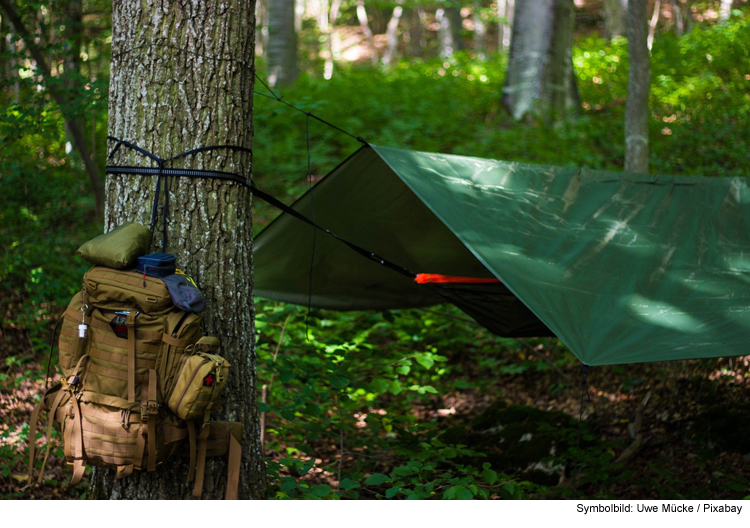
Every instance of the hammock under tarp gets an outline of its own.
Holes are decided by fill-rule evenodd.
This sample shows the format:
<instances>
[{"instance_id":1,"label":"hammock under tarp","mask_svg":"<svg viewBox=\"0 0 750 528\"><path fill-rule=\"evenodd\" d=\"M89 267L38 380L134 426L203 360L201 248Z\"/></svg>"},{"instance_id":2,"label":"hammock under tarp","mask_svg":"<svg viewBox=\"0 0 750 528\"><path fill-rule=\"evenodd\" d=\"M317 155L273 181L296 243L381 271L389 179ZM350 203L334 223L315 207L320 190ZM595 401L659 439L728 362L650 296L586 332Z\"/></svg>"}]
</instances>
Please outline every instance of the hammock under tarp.
<instances>
[{"instance_id":1,"label":"hammock under tarp","mask_svg":"<svg viewBox=\"0 0 750 528\"><path fill-rule=\"evenodd\" d=\"M418 282L364 257L337 239L318 231L312 265L311 306L342 310L409 308L452 302L496 334L515 337L557 335L585 365L595 365L745 355L750 337L750 192L745 178L712 178L635 174L529 164L366 146L348 158L291 207L346 240L412 272L474 278L497 278L500 282ZM254 243L255 295L307 306L314 228L285 212L260 233Z\"/></svg>"}]
</instances>

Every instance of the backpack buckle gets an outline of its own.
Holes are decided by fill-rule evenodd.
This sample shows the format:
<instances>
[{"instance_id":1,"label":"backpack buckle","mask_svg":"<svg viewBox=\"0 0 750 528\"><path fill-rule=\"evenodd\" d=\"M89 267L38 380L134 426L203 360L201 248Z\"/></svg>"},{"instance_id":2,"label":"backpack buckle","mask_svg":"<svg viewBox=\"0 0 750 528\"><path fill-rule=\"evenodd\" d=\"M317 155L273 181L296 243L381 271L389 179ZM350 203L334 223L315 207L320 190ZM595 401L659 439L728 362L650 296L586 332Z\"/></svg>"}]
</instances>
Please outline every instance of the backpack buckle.
<instances>
[{"instance_id":1,"label":"backpack buckle","mask_svg":"<svg viewBox=\"0 0 750 528\"><path fill-rule=\"evenodd\" d=\"M149 416L157 416L159 409L159 403L155 400L148 400L147 403L141 405L141 423L148 423Z\"/></svg>"}]
</instances>

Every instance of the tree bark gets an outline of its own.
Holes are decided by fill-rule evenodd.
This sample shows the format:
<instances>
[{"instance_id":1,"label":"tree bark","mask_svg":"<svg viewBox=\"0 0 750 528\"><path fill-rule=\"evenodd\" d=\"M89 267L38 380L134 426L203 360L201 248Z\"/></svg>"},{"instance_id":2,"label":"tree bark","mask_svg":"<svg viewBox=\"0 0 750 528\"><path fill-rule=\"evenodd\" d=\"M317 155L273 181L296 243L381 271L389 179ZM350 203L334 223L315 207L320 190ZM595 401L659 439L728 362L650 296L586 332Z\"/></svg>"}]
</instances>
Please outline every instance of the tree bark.
<instances>
[{"instance_id":1,"label":"tree bark","mask_svg":"<svg viewBox=\"0 0 750 528\"><path fill-rule=\"evenodd\" d=\"M647 0L630 0L628 8L628 39L629 61L628 91L625 116L625 171L648 173L649 144L648 139L648 100L651 74L649 50L647 46L648 30L648 15Z\"/></svg>"},{"instance_id":2,"label":"tree bark","mask_svg":"<svg viewBox=\"0 0 750 528\"><path fill-rule=\"evenodd\" d=\"M444 8L437 8L435 16L438 27L438 55L443 58L447 58L452 57L454 50L452 35L450 28L450 21Z\"/></svg>"},{"instance_id":3,"label":"tree bark","mask_svg":"<svg viewBox=\"0 0 750 528\"><path fill-rule=\"evenodd\" d=\"M304 16L306 9L306 0L296 0L295 5L295 19L294 26L295 32L299 34L302 29L302 25Z\"/></svg>"},{"instance_id":4,"label":"tree bark","mask_svg":"<svg viewBox=\"0 0 750 528\"><path fill-rule=\"evenodd\" d=\"M18 73L18 61L16 57L17 51L16 44L12 37L13 29L11 24L7 20L4 15L2 18L3 33L7 29L8 33L3 40L0 50L3 54L8 53L12 56L10 59L3 62L3 78L12 82L12 86L10 90L11 96L11 101L17 105L20 101L20 81Z\"/></svg>"},{"instance_id":5,"label":"tree bark","mask_svg":"<svg viewBox=\"0 0 750 528\"><path fill-rule=\"evenodd\" d=\"M721 0L719 16L719 21L725 21L729 19L731 15L731 11L733 3L733 0Z\"/></svg>"},{"instance_id":6,"label":"tree bark","mask_svg":"<svg viewBox=\"0 0 750 528\"><path fill-rule=\"evenodd\" d=\"M498 24L498 51L510 49L515 8L515 0L497 0Z\"/></svg>"},{"instance_id":7,"label":"tree bark","mask_svg":"<svg viewBox=\"0 0 750 528\"><path fill-rule=\"evenodd\" d=\"M357 17L364 35L369 45L371 52L371 60L373 64L377 64L378 60L378 53L375 45L374 36L369 24L367 12L364 4L364 0L358 0L356 11Z\"/></svg>"},{"instance_id":8,"label":"tree bark","mask_svg":"<svg viewBox=\"0 0 750 528\"><path fill-rule=\"evenodd\" d=\"M616 36L625 36L627 31L627 6L628 0L604 0L603 7L604 29L605 38L611 39Z\"/></svg>"},{"instance_id":9,"label":"tree bark","mask_svg":"<svg viewBox=\"0 0 750 528\"><path fill-rule=\"evenodd\" d=\"M255 52L257 56L266 56L267 34L266 14L267 10L264 3L268 0L256 0L255 17L256 22L255 35Z\"/></svg>"},{"instance_id":10,"label":"tree bark","mask_svg":"<svg viewBox=\"0 0 750 528\"><path fill-rule=\"evenodd\" d=\"M273 0L268 5L269 17L267 53L269 74L268 81L271 87L290 85L298 77L297 56L297 37L294 26L295 20L295 0Z\"/></svg>"},{"instance_id":11,"label":"tree bark","mask_svg":"<svg viewBox=\"0 0 750 528\"><path fill-rule=\"evenodd\" d=\"M328 28L327 41L328 53L324 68L324 79L331 79L333 74L335 61L340 59L340 37L336 25L340 10L341 0L332 0L330 10L328 17ZM374 61L377 62L377 56Z\"/></svg>"},{"instance_id":12,"label":"tree bark","mask_svg":"<svg viewBox=\"0 0 750 528\"><path fill-rule=\"evenodd\" d=\"M425 36L424 25L424 21L426 15L421 7L416 7L407 10L407 18L409 22L408 27L408 52L410 56L417 57L423 57L427 44Z\"/></svg>"},{"instance_id":13,"label":"tree bark","mask_svg":"<svg viewBox=\"0 0 750 528\"><path fill-rule=\"evenodd\" d=\"M654 8L653 13L651 19L649 23L649 30L647 40L647 47L649 51L652 49L657 25L660 17L661 5L661 0L655 0Z\"/></svg>"},{"instance_id":14,"label":"tree bark","mask_svg":"<svg viewBox=\"0 0 750 528\"><path fill-rule=\"evenodd\" d=\"M478 58L483 61L486 57L486 27L481 15L482 3L478 0L474 0L473 4L472 17L474 28L474 48Z\"/></svg>"},{"instance_id":15,"label":"tree bark","mask_svg":"<svg viewBox=\"0 0 750 528\"><path fill-rule=\"evenodd\" d=\"M572 62L572 49L575 8L572 0L529 0L517 4L514 16L513 33L505 84L501 101L503 105L517 121L529 115L540 117L551 123L578 108L578 95Z\"/></svg>"},{"instance_id":16,"label":"tree bark","mask_svg":"<svg viewBox=\"0 0 750 528\"><path fill-rule=\"evenodd\" d=\"M228 144L250 148L252 141L252 108L254 49L254 1L194 1L177 5L150 0L121 0L113 4L112 62L109 105L109 134L134 143L164 158L198 147ZM244 423L239 498L265 498L266 494L265 472L261 453L256 388L252 262L251 194L247 187L233 182L207 179L165 178L170 204L167 247L161 249L177 256L178 267L194 278L207 300L203 330L222 339L222 354L233 366L223 393L221 411L212 418ZM187 462L173 457L152 473L135 471L128 479L116 480L114 472L96 468L92 477L95 497L138 499L189 498L192 487L186 484ZM132 219L148 225L156 179L152 177L108 176L107 185L106 230ZM221 170L251 177L251 154L237 151L217 151L186 157L172 165L178 168ZM204 498L223 498L226 487L226 467L224 458L211 458L207 460ZM147 159L122 147L111 163L118 165L152 166ZM159 225L165 221L160 213Z\"/></svg>"},{"instance_id":17,"label":"tree bark","mask_svg":"<svg viewBox=\"0 0 750 528\"><path fill-rule=\"evenodd\" d=\"M685 32L685 27L683 15L679 0L671 0L671 15L674 33L678 37L682 36Z\"/></svg>"},{"instance_id":18,"label":"tree bark","mask_svg":"<svg viewBox=\"0 0 750 528\"><path fill-rule=\"evenodd\" d=\"M83 162L91 184L94 196L97 218L102 218L104 213L104 187L100 178L99 171L92 159L84 137L83 127L78 119L71 113L68 102L68 95L57 80L52 75L51 70L42 52L36 44L33 37L23 23L10 0L0 0L0 8L3 10L19 36L23 39L25 45L37 65L38 69L44 78L47 90L60 108L64 118L65 124L73 140L74 146L78 151Z\"/></svg>"},{"instance_id":19,"label":"tree bark","mask_svg":"<svg viewBox=\"0 0 750 528\"><path fill-rule=\"evenodd\" d=\"M398 26L403 12L402 5L398 5L394 7L391 18L387 26L386 36L387 46L382 61L384 65L389 65L395 56L398 42L397 33ZM398 4L402 3L403 0L397 0Z\"/></svg>"},{"instance_id":20,"label":"tree bark","mask_svg":"<svg viewBox=\"0 0 750 528\"><path fill-rule=\"evenodd\" d=\"M462 18L460 12L460 8L454 7L441 7L436 10L435 18L438 26L439 57L448 58L452 57L454 53L464 48L463 39L461 35L461 30Z\"/></svg>"},{"instance_id":21,"label":"tree bark","mask_svg":"<svg viewBox=\"0 0 750 528\"><path fill-rule=\"evenodd\" d=\"M449 25L451 36L453 43L453 52L462 51L465 47L465 43L462 34L462 29L463 19L461 13L461 9L460 5L454 5L459 2L453 1L453 5L445 8L447 17L449 21Z\"/></svg>"}]
</instances>

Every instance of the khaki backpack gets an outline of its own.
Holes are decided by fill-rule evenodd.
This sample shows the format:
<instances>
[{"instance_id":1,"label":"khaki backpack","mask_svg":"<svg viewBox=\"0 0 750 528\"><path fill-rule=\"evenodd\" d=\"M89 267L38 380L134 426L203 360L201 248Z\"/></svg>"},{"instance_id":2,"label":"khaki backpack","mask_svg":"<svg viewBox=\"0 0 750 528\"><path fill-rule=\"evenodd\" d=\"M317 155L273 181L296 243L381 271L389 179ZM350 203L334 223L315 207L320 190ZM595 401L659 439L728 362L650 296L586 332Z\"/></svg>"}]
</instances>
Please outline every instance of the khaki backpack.
<instances>
[{"instance_id":1,"label":"khaki backpack","mask_svg":"<svg viewBox=\"0 0 750 528\"><path fill-rule=\"evenodd\" d=\"M69 486L81 481L86 465L116 469L118 479L126 477L136 470L154 471L161 464L175 453L191 458L188 482L195 481L193 496L201 497L206 456L228 456L228 481L226 499L237 498L242 436L242 424L210 421L210 412L218 408L220 395L229 372L230 364L218 354L219 339L202 335L202 316L176 309L163 280L140 273L97 266L85 273L82 290L73 297L63 316L59 340L59 364L63 372L63 380L46 391L32 413L30 428L29 484L33 484L36 429L41 410L48 412L47 439L54 425L63 434L65 458L73 473ZM49 452L49 443L38 479L41 484Z\"/></svg>"}]
</instances>

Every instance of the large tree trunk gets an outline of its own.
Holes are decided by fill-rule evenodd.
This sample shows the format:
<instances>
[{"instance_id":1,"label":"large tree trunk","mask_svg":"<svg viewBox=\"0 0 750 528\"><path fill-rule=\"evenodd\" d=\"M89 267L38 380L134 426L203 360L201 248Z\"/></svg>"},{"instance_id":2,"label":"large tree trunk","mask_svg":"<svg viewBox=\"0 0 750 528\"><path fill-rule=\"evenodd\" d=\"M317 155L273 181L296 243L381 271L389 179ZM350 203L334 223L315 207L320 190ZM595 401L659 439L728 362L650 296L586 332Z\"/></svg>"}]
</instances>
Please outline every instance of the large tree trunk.
<instances>
[{"instance_id":1,"label":"large tree trunk","mask_svg":"<svg viewBox=\"0 0 750 528\"><path fill-rule=\"evenodd\" d=\"M164 158L198 147L230 144L249 148L252 143L252 107L254 48L254 1L197 1L179 5L135 0L121 0L113 4L112 62L109 107L109 135L128 140ZM169 194L168 245L163 250L177 256L178 266L194 278L208 301L204 317L205 332L221 337L223 355L233 365L222 399L223 409L212 418L244 423L239 498L265 498L266 488L259 436L252 295L251 196L248 188L233 182L203 179L165 178ZM192 489L186 484L187 462L175 457L152 473L140 472L118 481L113 471L97 469L93 476L95 497L142 499L189 498ZM106 230L132 219L148 225L156 182L154 177L108 176L107 185ZM220 151L183 158L175 167L228 171L251 178L251 156L246 152ZM226 486L226 467L224 459L212 458L207 462L204 498L223 498ZM122 147L111 163L118 165L152 166L145 158Z\"/></svg>"},{"instance_id":2,"label":"large tree trunk","mask_svg":"<svg viewBox=\"0 0 750 528\"><path fill-rule=\"evenodd\" d=\"M269 74L267 79L272 87L288 85L298 77L297 58L297 36L295 30L295 0L272 0L268 5L269 14L268 39L267 53Z\"/></svg>"},{"instance_id":3,"label":"large tree trunk","mask_svg":"<svg viewBox=\"0 0 750 528\"><path fill-rule=\"evenodd\" d=\"M578 96L572 62L572 49L575 8L572 0L527 0L516 5L514 16L513 35L502 98L502 103L516 120L529 116L537 116L552 122L578 107Z\"/></svg>"},{"instance_id":4,"label":"large tree trunk","mask_svg":"<svg viewBox=\"0 0 750 528\"><path fill-rule=\"evenodd\" d=\"M648 30L648 0L630 0L628 8L628 36L629 66L628 89L625 120L625 171L648 173L649 146L648 141L648 100L651 74L649 50L647 46Z\"/></svg>"},{"instance_id":5,"label":"large tree trunk","mask_svg":"<svg viewBox=\"0 0 750 528\"><path fill-rule=\"evenodd\" d=\"M605 38L611 39L616 36L625 36L627 31L627 6L628 0L604 0L603 7L604 29Z\"/></svg>"}]
</instances>

